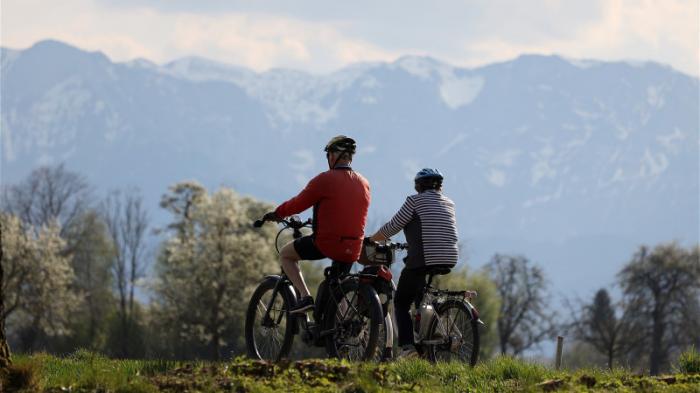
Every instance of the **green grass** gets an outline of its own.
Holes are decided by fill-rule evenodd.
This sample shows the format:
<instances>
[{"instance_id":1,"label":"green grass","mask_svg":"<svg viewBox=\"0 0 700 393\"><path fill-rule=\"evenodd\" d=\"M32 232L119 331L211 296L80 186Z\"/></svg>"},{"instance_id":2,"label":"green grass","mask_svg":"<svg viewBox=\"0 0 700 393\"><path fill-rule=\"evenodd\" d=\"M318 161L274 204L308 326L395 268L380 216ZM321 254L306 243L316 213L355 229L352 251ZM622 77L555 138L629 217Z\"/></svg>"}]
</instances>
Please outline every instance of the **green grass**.
<instances>
[{"instance_id":1,"label":"green grass","mask_svg":"<svg viewBox=\"0 0 700 393\"><path fill-rule=\"evenodd\" d=\"M532 392L555 391L592 392L700 392L700 374L680 373L663 377L638 376L621 369L610 371L600 370L556 371L546 366L506 357L501 357L479 364L474 369L459 363L431 364L423 360L407 360L384 364L342 362L333 360L309 360L271 364L239 358L229 362L182 362L143 360L111 360L88 351L79 351L71 356L60 358L44 354L15 357L11 374L3 373L3 386L9 390L23 385L25 391L66 392L213 392L220 391L243 392L391 392Z\"/></svg>"}]
</instances>

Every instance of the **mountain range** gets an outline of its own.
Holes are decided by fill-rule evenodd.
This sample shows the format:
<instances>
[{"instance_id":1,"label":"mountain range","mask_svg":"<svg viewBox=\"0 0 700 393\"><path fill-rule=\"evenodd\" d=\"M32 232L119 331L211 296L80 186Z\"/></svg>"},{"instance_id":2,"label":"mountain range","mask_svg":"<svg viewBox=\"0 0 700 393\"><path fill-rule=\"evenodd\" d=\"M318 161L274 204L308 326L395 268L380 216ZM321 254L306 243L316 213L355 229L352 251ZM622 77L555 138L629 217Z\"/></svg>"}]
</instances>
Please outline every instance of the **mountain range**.
<instances>
[{"instance_id":1,"label":"mountain range","mask_svg":"<svg viewBox=\"0 0 700 393\"><path fill-rule=\"evenodd\" d=\"M327 168L322 148L331 136L343 133L357 139L359 149L352 166L371 181L373 197L368 229L373 230L392 215L412 191L412 176L422 167L438 167L445 175L444 192L455 201L464 261L471 267L483 266L494 253L522 253L544 267L557 292L588 295L595 289L613 282L615 274L640 245L676 240L687 246L698 242L700 214L699 199L699 79L654 62L611 62L569 59L557 56L523 55L510 61L470 69L455 67L430 57L406 56L389 63L360 63L323 76L284 68L259 72L192 56L160 65L144 59L116 63L100 52L90 52L50 39L23 50L1 48L1 172L3 185L19 181L38 165L64 162L67 168L82 173L101 191L124 186L140 187L157 226L168 220L157 203L171 183L194 178L213 190L222 185L276 204L295 194L311 177Z\"/></svg>"}]
</instances>

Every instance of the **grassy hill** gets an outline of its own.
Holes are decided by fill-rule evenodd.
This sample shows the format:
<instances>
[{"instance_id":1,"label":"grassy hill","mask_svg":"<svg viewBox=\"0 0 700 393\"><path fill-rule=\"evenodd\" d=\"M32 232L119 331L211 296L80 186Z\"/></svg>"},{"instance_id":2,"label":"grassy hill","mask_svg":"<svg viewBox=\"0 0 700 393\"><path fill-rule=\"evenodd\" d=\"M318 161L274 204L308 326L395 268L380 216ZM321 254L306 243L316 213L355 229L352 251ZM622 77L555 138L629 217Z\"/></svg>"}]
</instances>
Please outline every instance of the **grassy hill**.
<instances>
[{"instance_id":1,"label":"grassy hill","mask_svg":"<svg viewBox=\"0 0 700 393\"><path fill-rule=\"evenodd\" d=\"M474 368L455 363L434 365L422 360L407 360L386 364L340 362L333 360L310 360L273 364L238 358L230 362L183 362L148 360L111 360L87 351L79 351L69 357L61 358L44 354L16 357L10 372L3 372L3 391L60 392L256 392L505 392L573 391L578 392L700 392L700 373L680 373L655 377L634 374L622 369L610 371L596 370L556 371L545 366L505 357L500 357L480 364Z\"/></svg>"}]
</instances>

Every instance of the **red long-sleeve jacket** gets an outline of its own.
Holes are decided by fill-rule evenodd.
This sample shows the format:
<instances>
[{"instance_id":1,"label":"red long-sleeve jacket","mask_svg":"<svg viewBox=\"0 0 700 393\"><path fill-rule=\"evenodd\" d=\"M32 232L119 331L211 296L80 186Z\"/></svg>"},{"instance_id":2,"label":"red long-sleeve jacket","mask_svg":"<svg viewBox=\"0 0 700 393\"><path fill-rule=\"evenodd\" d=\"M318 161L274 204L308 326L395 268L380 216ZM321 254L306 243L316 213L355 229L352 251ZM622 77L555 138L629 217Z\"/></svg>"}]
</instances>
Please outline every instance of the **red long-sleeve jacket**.
<instances>
[{"instance_id":1,"label":"red long-sleeve jacket","mask_svg":"<svg viewBox=\"0 0 700 393\"><path fill-rule=\"evenodd\" d=\"M341 167L323 172L311 180L303 190L296 196L280 205L275 211L278 216L285 217L299 213L313 206L313 226L316 246L326 257L343 262L352 263L359 258L361 250L370 198L370 190L368 181L361 175L348 167Z\"/></svg>"}]
</instances>

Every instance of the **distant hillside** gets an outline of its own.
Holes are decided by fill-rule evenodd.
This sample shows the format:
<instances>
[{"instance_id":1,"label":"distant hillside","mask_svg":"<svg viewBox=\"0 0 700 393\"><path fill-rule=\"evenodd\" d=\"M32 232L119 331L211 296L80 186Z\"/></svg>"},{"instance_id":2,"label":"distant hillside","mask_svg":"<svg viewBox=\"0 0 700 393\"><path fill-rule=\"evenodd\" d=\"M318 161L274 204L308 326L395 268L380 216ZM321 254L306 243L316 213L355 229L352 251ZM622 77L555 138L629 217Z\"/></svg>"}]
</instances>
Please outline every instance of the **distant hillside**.
<instances>
[{"instance_id":1,"label":"distant hillside","mask_svg":"<svg viewBox=\"0 0 700 393\"><path fill-rule=\"evenodd\" d=\"M687 243L698 241L699 118L698 79L654 63L636 64L570 60L555 56L521 56L515 60L473 69L457 68L430 58L404 57L392 63L358 64L327 75L314 75L292 70L276 69L260 73L199 58L186 58L160 66L144 60L116 64L99 52L87 52L56 41L43 41L24 51L2 49L2 184L18 181L38 164L65 161L69 168L84 173L101 189L131 185L140 186L157 218L157 200L170 183L192 177L211 187L225 185L276 203L294 194L310 177L326 168L321 148L332 134L347 133L357 139L360 151L353 165L372 182L373 198L371 218L374 225L391 216L412 189L411 176L422 166L436 167L446 173L445 193L456 201L460 233L471 265L482 265L493 252L522 252L545 265L558 290L588 290L608 283L637 245L677 239Z\"/></svg>"}]
</instances>

